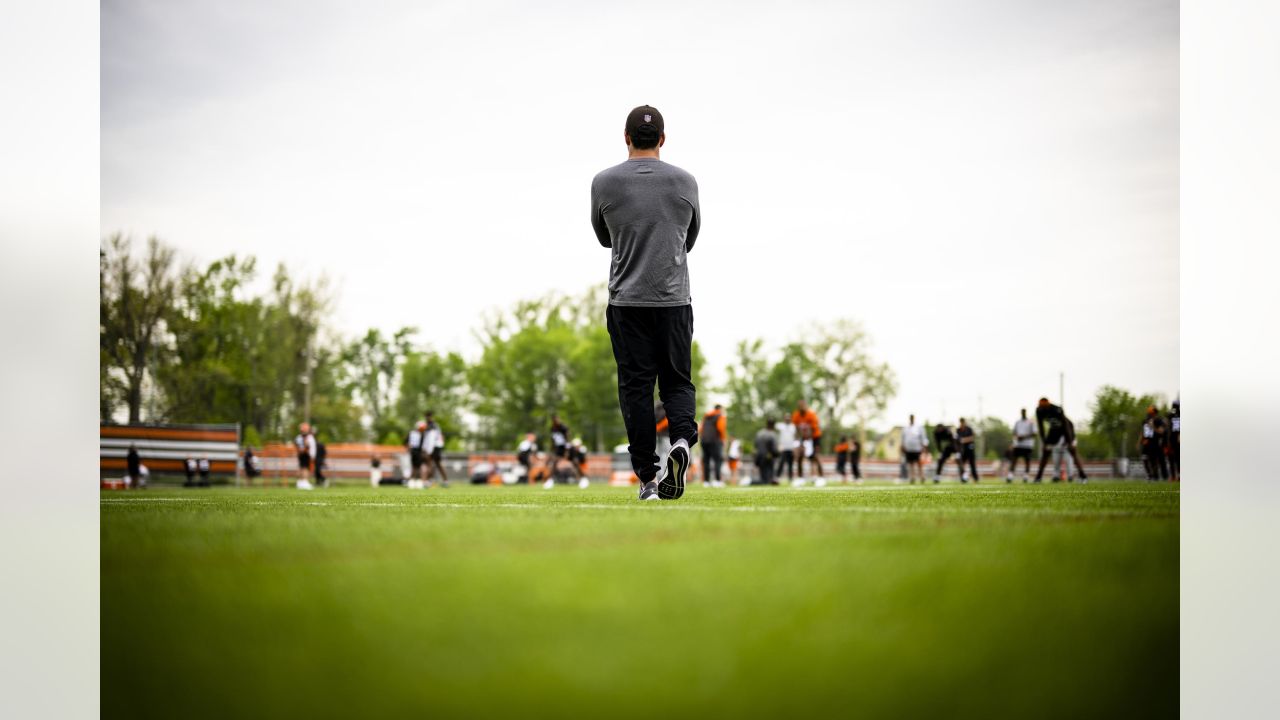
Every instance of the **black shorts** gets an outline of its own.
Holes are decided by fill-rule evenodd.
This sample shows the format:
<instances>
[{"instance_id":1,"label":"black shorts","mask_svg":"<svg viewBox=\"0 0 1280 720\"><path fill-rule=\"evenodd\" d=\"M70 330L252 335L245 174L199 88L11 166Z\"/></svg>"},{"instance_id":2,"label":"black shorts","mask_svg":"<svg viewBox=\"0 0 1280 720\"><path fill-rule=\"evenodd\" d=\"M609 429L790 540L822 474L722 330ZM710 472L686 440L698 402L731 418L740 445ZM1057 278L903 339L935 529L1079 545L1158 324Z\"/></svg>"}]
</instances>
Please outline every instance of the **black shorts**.
<instances>
[{"instance_id":1,"label":"black shorts","mask_svg":"<svg viewBox=\"0 0 1280 720\"><path fill-rule=\"evenodd\" d=\"M568 446L566 445L559 445L554 447L554 455L557 457L562 457L562 458L567 456Z\"/></svg>"},{"instance_id":2,"label":"black shorts","mask_svg":"<svg viewBox=\"0 0 1280 720\"><path fill-rule=\"evenodd\" d=\"M919 463L921 456L921 451L904 451L905 456L907 463Z\"/></svg>"},{"instance_id":3,"label":"black shorts","mask_svg":"<svg viewBox=\"0 0 1280 720\"><path fill-rule=\"evenodd\" d=\"M1030 459L1032 456L1032 448L1024 447L1014 447L1012 453L1013 459L1024 458Z\"/></svg>"},{"instance_id":4,"label":"black shorts","mask_svg":"<svg viewBox=\"0 0 1280 720\"><path fill-rule=\"evenodd\" d=\"M1054 428L1048 432L1043 443L1043 447L1045 451L1049 451L1063 439L1065 433L1063 429L1059 428Z\"/></svg>"},{"instance_id":5,"label":"black shorts","mask_svg":"<svg viewBox=\"0 0 1280 720\"><path fill-rule=\"evenodd\" d=\"M297 456L299 467L301 469L309 470L311 465L311 458L309 453L304 452L300 452Z\"/></svg>"},{"instance_id":6,"label":"black shorts","mask_svg":"<svg viewBox=\"0 0 1280 720\"><path fill-rule=\"evenodd\" d=\"M442 459L442 449L436 447L431 453L431 457L437 464L441 463Z\"/></svg>"},{"instance_id":7,"label":"black shorts","mask_svg":"<svg viewBox=\"0 0 1280 720\"><path fill-rule=\"evenodd\" d=\"M411 449L410 452L411 467L416 470L422 466L424 461L423 452L419 449Z\"/></svg>"}]
</instances>

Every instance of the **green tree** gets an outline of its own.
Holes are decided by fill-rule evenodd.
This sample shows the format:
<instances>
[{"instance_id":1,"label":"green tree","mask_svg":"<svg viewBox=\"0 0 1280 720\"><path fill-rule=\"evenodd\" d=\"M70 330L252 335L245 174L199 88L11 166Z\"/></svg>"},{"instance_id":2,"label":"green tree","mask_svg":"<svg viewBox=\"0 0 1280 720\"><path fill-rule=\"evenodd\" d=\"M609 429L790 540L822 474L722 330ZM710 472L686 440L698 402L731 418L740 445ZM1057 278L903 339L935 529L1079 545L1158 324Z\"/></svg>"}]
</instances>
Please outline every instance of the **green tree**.
<instances>
[{"instance_id":1,"label":"green tree","mask_svg":"<svg viewBox=\"0 0 1280 720\"><path fill-rule=\"evenodd\" d=\"M520 301L510 310L489 312L477 337L483 349L480 357L467 371L477 423L477 442L488 447L510 448L524 432L546 433L551 413L557 413L588 445L604 451L626 438L617 399L616 369L605 321L605 287L597 285L578 298L552 293L539 298ZM706 359L695 341L692 351L691 368L695 385L702 383Z\"/></svg>"},{"instance_id":2,"label":"green tree","mask_svg":"<svg viewBox=\"0 0 1280 720\"><path fill-rule=\"evenodd\" d=\"M134 258L130 239L118 233L109 237L100 248L100 420L110 422L120 401L126 406L128 423L141 422L144 390L148 380L154 380L164 340L165 316L175 296L174 251L154 237L148 238L146 253L142 258Z\"/></svg>"},{"instance_id":3,"label":"green tree","mask_svg":"<svg viewBox=\"0 0 1280 720\"><path fill-rule=\"evenodd\" d=\"M478 361L471 366L468 380L474 390L475 412L479 418L478 437L488 447L508 447L524 432L545 433L551 413L564 411L565 388L569 366L568 358L576 344L575 331L557 317L538 323L526 315L521 321L530 322L509 335L490 334ZM521 310L529 310L528 303L522 303Z\"/></svg>"},{"instance_id":4,"label":"green tree","mask_svg":"<svg viewBox=\"0 0 1280 720\"><path fill-rule=\"evenodd\" d=\"M984 452L984 457L991 459L999 459L1013 442L1012 428L999 418L989 416L982 419L976 428L983 444Z\"/></svg>"},{"instance_id":5,"label":"green tree","mask_svg":"<svg viewBox=\"0 0 1280 720\"><path fill-rule=\"evenodd\" d=\"M868 424L880 418L897 390L896 376L886 363L875 362L870 353L871 341L861 325L851 320L841 319L828 326L816 327L809 335L812 339L807 343L810 357L815 367L812 387L818 392L817 402L826 407L832 427L856 427L863 433Z\"/></svg>"},{"instance_id":6,"label":"green tree","mask_svg":"<svg viewBox=\"0 0 1280 720\"><path fill-rule=\"evenodd\" d=\"M577 431L587 445L598 451L604 451L624 440L626 434L618 404L616 368L610 338L606 327L598 322L582 328L577 334L575 345L569 356L570 373L566 387L567 398L566 413L577 425Z\"/></svg>"},{"instance_id":7,"label":"green tree","mask_svg":"<svg viewBox=\"0 0 1280 720\"><path fill-rule=\"evenodd\" d=\"M446 448L453 450L462 449L465 438L462 416L467 410L469 395L466 383L467 367L465 360L455 352L442 354L423 349L408 351L400 368L400 386L394 413L395 428L388 431L401 435L428 410L432 411L446 437Z\"/></svg>"},{"instance_id":8,"label":"green tree","mask_svg":"<svg viewBox=\"0 0 1280 720\"><path fill-rule=\"evenodd\" d=\"M1094 453L1102 451L1104 456L1115 457L1129 456L1135 452L1142 423L1146 420L1146 407L1158 404L1156 396L1149 394L1136 397L1130 392L1111 385L1105 385L1098 390L1090 405L1091 417L1088 424L1088 433L1096 437L1090 441L1090 451Z\"/></svg>"},{"instance_id":9,"label":"green tree","mask_svg":"<svg viewBox=\"0 0 1280 720\"><path fill-rule=\"evenodd\" d=\"M255 259L230 256L213 262L205 270L186 269L174 301L166 311L166 325L171 334L164 353L168 360L157 375L164 399L161 417L170 422L238 422L253 429L263 440L281 440L291 436L294 425L319 411L327 429L336 437L350 430L356 412L340 382L335 355L320 338L321 318L329 306L325 283L297 284L281 266L276 270L268 296L249 296L248 287L257 272Z\"/></svg>"},{"instance_id":10,"label":"green tree","mask_svg":"<svg viewBox=\"0 0 1280 720\"><path fill-rule=\"evenodd\" d=\"M730 432L748 441L769 415L781 419L793 411L798 400L806 399L824 422L824 435L837 435L848 429L859 429L861 441L866 444L866 430L870 423L881 416L896 391L896 379L887 364L877 362L870 356L870 339L858 324L848 320L841 320L826 326L810 327L805 334L805 340L785 344L771 362L762 340L740 342L734 360L726 370L728 379L723 389L730 397L730 406L727 410Z\"/></svg>"},{"instance_id":11,"label":"green tree","mask_svg":"<svg viewBox=\"0 0 1280 720\"><path fill-rule=\"evenodd\" d=\"M347 370L342 362L340 351L329 347L324 343L320 343L313 356L310 420L320 440L327 443L366 439L367 435L362 423L363 409L355 402L346 378Z\"/></svg>"},{"instance_id":12,"label":"green tree","mask_svg":"<svg viewBox=\"0 0 1280 720\"><path fill-rule=\"evenodd\" d=\"M397 417L394 397L401 384L401 366L412 349L412 338L417 328L403 327L387 338L377 329L369 329L364 336L344 346L340 360L346 371L347 385L358 398L369 417L373 437L380 438L389 433L402 432L408 418Z\"/></svg>"}]
</instances>

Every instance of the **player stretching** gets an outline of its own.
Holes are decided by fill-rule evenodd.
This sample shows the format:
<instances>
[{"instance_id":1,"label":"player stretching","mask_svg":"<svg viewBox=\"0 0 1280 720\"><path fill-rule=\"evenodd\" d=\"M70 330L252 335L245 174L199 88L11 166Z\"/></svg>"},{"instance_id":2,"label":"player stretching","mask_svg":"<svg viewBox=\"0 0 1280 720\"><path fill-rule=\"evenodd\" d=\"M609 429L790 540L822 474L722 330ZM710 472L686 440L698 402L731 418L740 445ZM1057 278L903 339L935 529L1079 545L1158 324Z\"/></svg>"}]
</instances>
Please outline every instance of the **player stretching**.
<instances>
[{"instance_id":1,"label":"player stretching","mask_svg":"<svg viewBox=\"0 0 1280 720\"><path fill-rule=\"evenodd\" d=\"M959 450L957 461L960 471L960 479L962 483L968 482L965 469L966 461L972 473L973 482L977 483L980 479L976 465L976 437L973 429L967 425L965 418L960 418L958 427L955 434L959 445Z\"/></svg>"},{"instance_id":2,"label":"player stretching","mask_svg":"<svg viewBox=\"0 0 1280 720\"><path fill-rule=\"evenodd\" d=\"M943 469L948 458L955 453L955 436L951 428L940 422L935 425L933 434L938 458L933 479L935 484L940 482Z\"/></svg>"},{"instance_id":3,"label":"player stretching","mask_svg":"<svg viewBox=\"0 0 1280 720\"><path fill-rule=\"evenodd\" d=\"M691 378L691 350L693 323L687 254L694 246L700 227L698 187L693 175L660 160L660 149L665 143L664 119L658 110L645 104L630 111L623 130L629 159L596 175L591 185L591 222L599 244L612 250L608 291L607 324L618 373L619 403L627 432L632 466L641 483L640 500L675 500L683 495L691 448L697 442L696 391ZM655 380L668 418L673 445L663 465L657 456L653 393Z\"/></svg>"},{"instance_id":4,"label":"player stretching","mask_svg":"<svg viewBox=\"0 0 1280 720\"><path fill-rule=\"evenodd\" d=\"M1158 413L1155 406L1149 406L1146 419L1142 425L1139 443L1139 448L1142 453L1148 481L1157 481L1169 479L1169 470L1166 460L1167 429L1165 421Z\"/></svg>"},{"instance_id":5,"label":"player stretching","mask_svg":"<svg viewBox=\"0 0 1280 720\"><path fill-rule=\"evenodd\" d=\"M1088 480L1074 443L1074 433L1069 432L1069 422L1062 408L1049 402L1047 398L1042 397L1038 402L1036 413L1036 423L1042 450L1039 466L1034 479L1035 483L1041 483L1044 469L1058 443L1065 440L1065 451L1069 453L1074 461L1081 481Z\"/></svg>"},{"instance_id":6,"label":"player stretching","mask_svg":"<svg viewBox=\"0 0 1280 720\"><path fill-rule=\"evenodd\" d=\"M1027 416L1027 412L1025 408L1021 410L1021 417L1013 426L1014 443L1012 449L1012 454L1006 476L1006 483L1012 483L1014 472L1019 457L1024 460L1024 472L1022 478L1023 483L1027 483L1030 472L1030 464L1036 438L1035 425Z\"/></svg>"}]
</instances>

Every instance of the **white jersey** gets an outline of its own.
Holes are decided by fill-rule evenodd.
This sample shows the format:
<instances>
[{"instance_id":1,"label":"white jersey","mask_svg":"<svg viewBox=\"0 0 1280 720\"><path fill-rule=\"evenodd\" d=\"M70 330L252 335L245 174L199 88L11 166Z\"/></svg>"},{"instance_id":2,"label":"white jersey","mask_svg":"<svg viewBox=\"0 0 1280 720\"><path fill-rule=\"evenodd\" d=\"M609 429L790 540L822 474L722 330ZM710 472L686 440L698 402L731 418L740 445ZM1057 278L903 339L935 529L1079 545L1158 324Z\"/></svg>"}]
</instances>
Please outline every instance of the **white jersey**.
<instances>
[{"instance_id":1,"label":"white jersey","mask_svg":"<svg viewBox=\"0 0 1280 720\"><path fill-rule=\"evenodd\" d=\"M789 422L778 425L778 445L781 451L793 450L797 446L796 435L796 426Z\"/></svg>"},{"instance_id":2,"label":"white jersey","mask_svg":"<svg viewBox=\"0 0 1280 720\"><path fill-rule=\"evenodd\" d=\"M520 442L518 448L518 452L522 453L527 452L533 452L536 446L536 444L532 441L527 439Z\"/></svg>"},{"instance_id":3,"label":"white jersey","mask_svg":"<svg viewBox=\"0 0 1280 720\"><path fill-rule=\"evenodd\" d=\"M904 451L911 452L921 452L928 444L927 438L924 431L923 427L915 424L904 427L902 434L902 447Z\"/></svg>"},{"instance_id":4,"label":"white jersey","mask_svg":"<svg viewBox=\"0 0 1280 720\"><path fill-rule=\"evenodd\" d=\"M1028 418L1022 418L1015 422L1013 429L1015 439L1016 447L1021 448L1034 448L1036 431L1034 422Z\"/></svg>"},{"instance_id":5,"label":"white jersey","mask_svg":"<svg viewBox=\"0 0 1280 720\"><path fill-rule=\"evenodd\" d=\"M416 429L411 430L408 436L408 447L412 450L424 449L426 438L423 436L425 431L421 431L415 428Z\"/></svg>"},{"instance_id":6,"label":"white jersey","mask_svg":"<svg viewBox=\"0 0 1280 720\"><path fill-rule=\"evenodd\" d=\"M314 435L309 433L305 435L300 434L295 437L294 443L299 453L306 453L312 456L316 455L316 443Z\"/></svg>"},{"instance_id":7,"label":"white jersey","mask_svg":"<svg viewBox=\"0 0 1280 720\"><path fill-rule=\"evenodd\" d=\"M728 446L727 457L734 460L740 459L741 455L741 441L735 438Z\"/></svg>"},{"instance_id":8,"label":"white jersey","mask_svg":"<svg viewBox=\"0 0 1280 720\"><path fill-rule=\"evenodd\" d=\"M442 450L444 445L444 439L443 434L438 426L428 428L427 433L423 448L426 453L431 453L438 449Z\"/></svg>"}]
</instances>

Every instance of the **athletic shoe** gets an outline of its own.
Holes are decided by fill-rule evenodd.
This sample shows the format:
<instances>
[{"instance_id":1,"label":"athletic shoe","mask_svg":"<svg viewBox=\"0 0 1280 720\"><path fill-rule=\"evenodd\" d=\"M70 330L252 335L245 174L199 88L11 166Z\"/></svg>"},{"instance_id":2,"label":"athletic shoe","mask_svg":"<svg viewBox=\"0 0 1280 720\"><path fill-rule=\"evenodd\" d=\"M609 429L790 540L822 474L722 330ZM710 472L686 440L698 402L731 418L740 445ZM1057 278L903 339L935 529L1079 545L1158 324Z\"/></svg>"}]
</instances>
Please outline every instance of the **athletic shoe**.
<instances>
[{"instance_id":1,"label":"athletic shoe","mask_svg":"<svg viewBox=\"0 0 1280 720\"><path fill-rule=\"evenodd\" d=\"M552 489L555 484L554 479L550 478L545 481L543 485L543 489Z\"/></svg>"},{"instance_id":2,"label":"athletic shoe","mask_svg":"<svg viewBox=\"0 0 1280 720\"><path fill-rule=\"evenodd\" d=\"M314 489L313 485L309 481L305 480L298 480L296 484L297 489L304 490L310 490Z\"/></svg>"},{"instance_id":3,"label":"athletic shoe","mask_svg":"<svg viewBox=\"0 0 1280 720\"><path fill-rule=\"evenodd\" d=\"M1008 476L1007 478L1006 476L1006 483L1008 484L1012 484L1013 481L1012 476Z\"/></svg>"},{"instance_id":4,"label":"athletic shoe","mask_svg":"<svg viewBox=\"0 0 1280 720\"><path fill-rule=\"evenodd\" d=\"M686 474L690 463L689 450L682 439L673 446L667 458L665 471L662 475L661 481L657 483L657 495L660 499L667 500L679 499L684 494Z\"/></svg>"},{"instance_id":5,"label":"athletic shoe","mask_svg":"<svg viewBox=\"0 0 1280 720\"><path fill-rule=\"evenodd\" d=\"M585 478L580 479L579 484L578 483L580 489L587 489L590 487L590 483L589 479Z\"/></svg>"},{"instance_id":6,"label":"athletic shoe","mask_svg":"<svg viewBox=\"0 0 1280 720\"><path fill-rule=\"evenodd\" d=\"M643 484L639 493L639 499L643 501L656 500L660 500L659 491L659 485L657 481L650 481Z\"/></svg>"},{"instance_id":7,"label":"athletic shoe","mask_svg":"<svg viewBox=\"0 0 1280 720\"><path fill-rule=\"evenodd\" d=\"M820 488L825 487L827 483L826 482L825 478L818 477L820 478L815 479L814 484L815 487Z\"/></svg>"}]
</instances>

